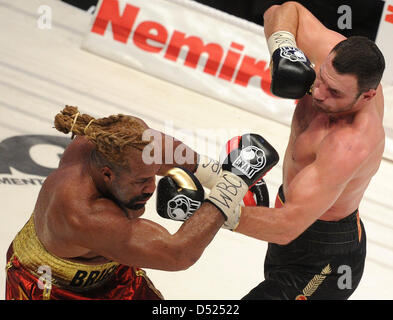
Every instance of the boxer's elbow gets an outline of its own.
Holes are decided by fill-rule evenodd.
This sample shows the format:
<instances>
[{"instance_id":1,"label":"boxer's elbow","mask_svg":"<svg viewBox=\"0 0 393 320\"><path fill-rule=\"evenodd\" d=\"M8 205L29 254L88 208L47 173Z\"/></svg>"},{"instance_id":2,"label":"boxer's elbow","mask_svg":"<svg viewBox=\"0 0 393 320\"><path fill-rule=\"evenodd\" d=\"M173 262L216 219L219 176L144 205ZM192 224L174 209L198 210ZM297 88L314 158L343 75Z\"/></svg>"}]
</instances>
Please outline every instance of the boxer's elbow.
<instances>
[{"instance_id":1,"label":"boxer's elbow","mask_svg":"<svg viewBox=\"0 0 393 320\"><path fill-rule=\"evenodd\" d=\"M299 8L298 3L289 1L281 5L274 5L270 7L265 11L263 16L264 22L264 32L267 39L275 32L285 30L290 32L294 35L296 35L299 22Z\"/></svg>"},{"instance_id":2,"label":"boxer's elbow","mask_svg":"<svg viewBox=\"0 0 393 320\"><path fill-rule=\"evenodd\" d=\"M192 266L197 261L199 257L198 258L194 258L191 256L183 252L179 253L180 252L173 254L174 255L170 258L170 262L167 269L169 271L182 271L186 270Z\"/></svg>"},{"instance_id":3,"label":"boxer's elbow","mask_svg":"<svg viewBox=\"0 0 393 320\"><path fill-rule=\"evenodd\" d=\"M263 16L264 20L267 20L273 17L283 11L292 10L298 10L299 3L298 3L294 1L289 1L279 5L273 5L268 8L264 13Z\"/></svg>"},{"instance_id":4,"label":"boxer's elbow","mask_svg":"<svg viewBox=\"0 0 393 320\"><path fill-rule=\"evenodd\" d=\"M199 255L198 257L189 255L190 254L180 254L182 255L176 254L178 255L174 255L172 261L168 264L167 271L182 271L186 270L196 263L196 262L199 258Z\"/></svg>"},{"instance_id":5,"label":"boxer's elbow","mask_svg":"<svg viewBox=\"0 0 393 320\"><path fill-rule=\"evenodd\" d=\"M198 261L202 254L203 250L198 249L187 246L183 247L181 247L178 251L177 258L178 256L178 261L177 265L180 271L181 270L185 270L189 268L193 265Z\"/></svg>"},{"instance_id":6,"label":"boxer's elbow","mask_svg":"<svg viewBox=\"0 0 393 320\"><path fill-rule=\"evenodd\" d=\"M285 232L281 232L276 236L274 241L273 242L279 245L287 245L292 242L295 238L289 231Z\"/></svg>"},{"instance_id":7,"label":"boxer's elbow","mask_svg":"<svg viewBox=\"0 0 393 320\"><path fill-rule=\"evenodd\" d=\"M198 255L192 256L194 255L186 254L181 260L181 262L179 266L178 271L181 271L186 270L192 266L197 262L200 257L200 255L196 256Z\"/></svg>"},{"instance_id":8,"label":"boxer's elbow","mask_svg":"<svg viewBox=\"0 0 393 320\"><path fill-rule=\"evenodd\" d=\"M288 1L278 6L280 7L287 10L298 10L302 7L301 4L295 1Z\"/></svg>"},{"instance_id":9,"label":"boxer's elbow","mask_svg":"<svg viewBox=\"0 0 393 320\"><path fill-rule=\"evenodd\" d=\"M299 217L293 208L290 213L286 210L283 207L280 212L281 216L278 220L278 225L277 230L279 230L276 235L274 242L280 245L287 245L297 238L301 233L299 226L299 220L295 217Z\"/></svg>"},{"instance_id":10,"label":"boxer's elbow","mask_svg":"<svg viewBox=\"0 0 393 320\"><path fill-rule=\"evenodd\" d=\"M291 237L291 236L287 234L285 235L280 235L275 242L276 244L281 245L287 245L291 243L295 238L296 237Z\"/></svg>"},{"instance_id":11,"label":"boxer's elbow","mask_svg":"<svg viewBox=\"0 0 393 320\"><path fill-rule=\"evenodd\" d=\"M202 254L201 250L196 250L196 249L181 243L175 243L167 247L168 249L166 253L166 257L164 260L166 261L166 265L165 269L168 271L181 271L186 270L196 263Z\"/></svg>"},{"instance_id":12,"label":"boxer's elbow","mask_svg":"<svg viewBox=\"0 0 393 320\"><path fill-rule=\"evenodd\" d=\"M183 271L188 269L193 263L188 261L184 259L177 259L173 257L171 257L164 262L164 261L161 261L160 265L157 269L165 271L169 271L173 272L178 271Z\"/></svg>"},{"instance_id":13,"label":"boxer's elbow","mask_svg":"<svg viewBox=\"0 0 393 320\"><path fill-rule=\"evenodd\" d=\"M280 5L272 5L265 11L263 15L264 22L265 26L269 21L273 19L274 16L277 9L279 9Z\"/></svg>"}]
</instances>

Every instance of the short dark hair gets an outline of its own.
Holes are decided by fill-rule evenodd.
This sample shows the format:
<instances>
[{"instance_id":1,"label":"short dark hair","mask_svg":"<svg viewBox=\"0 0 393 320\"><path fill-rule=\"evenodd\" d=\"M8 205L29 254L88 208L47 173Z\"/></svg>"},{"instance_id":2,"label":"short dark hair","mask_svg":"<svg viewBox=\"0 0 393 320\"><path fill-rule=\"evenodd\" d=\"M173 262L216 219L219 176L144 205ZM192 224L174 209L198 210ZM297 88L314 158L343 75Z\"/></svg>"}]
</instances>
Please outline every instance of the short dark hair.
<instances>
[{"instance_id":1,"label":"short dark hair","mask_svg":"<svg viewBox=\"0 0 393 320\"><path fill-rule=\"evenodd\" d=\"M376 89L381 81L385 66L385 60L383 55L375 43L366 37L360 36L352 36L347 39L340 42L330 51L335 53L335 56L332 61L333 66L338 73L343 74L351 74L357 77L358 87L359 93L365 92L371 89Z\"/></svg>"}]
</instances>

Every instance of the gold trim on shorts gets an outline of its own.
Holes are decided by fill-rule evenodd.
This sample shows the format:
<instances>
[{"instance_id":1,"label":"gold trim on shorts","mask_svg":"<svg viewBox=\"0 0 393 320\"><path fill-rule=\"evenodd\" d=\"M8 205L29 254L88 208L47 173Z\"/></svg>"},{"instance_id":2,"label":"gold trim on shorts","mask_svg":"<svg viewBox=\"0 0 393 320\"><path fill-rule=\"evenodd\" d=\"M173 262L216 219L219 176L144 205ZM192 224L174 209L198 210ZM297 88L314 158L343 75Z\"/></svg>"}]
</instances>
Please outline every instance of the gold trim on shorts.
<instances>
[{"instance_id":1,"label":"gold trim on shorts","mask_svg":"<svg viewBox=\"0 0 393 320\"><path fill-rule=\"evenodd\" d=\"M146 273L143 269L139 269L133 268L134 271L137 277L138 276L143 277L146 281L148 286L160 299L164 300L164 298L160 291L156 288L155 287L151 280L149 278Z\"/></svg>"},{"instance_id":2,"label":"gold trim on shorts","mask_svg":"<svg viewBox=\"0 0 393 320\"><path fill-rule=\"evenodd\" d=\"M29 220L13 240L13 249L15 255L23 266L28 269L31 273L39 278L43 276L42 269L46 270L50 270L51 282L58 286L67 288L76 291L82 291L98 287L104 283L111 277L119 265L116 261L103 264L93 265L88 265L71 261L57 257L46 250L38 238L36 234L34 222L34 212ZM48 274L44 276L47 278Z\"/></svg>"}]
</instances>

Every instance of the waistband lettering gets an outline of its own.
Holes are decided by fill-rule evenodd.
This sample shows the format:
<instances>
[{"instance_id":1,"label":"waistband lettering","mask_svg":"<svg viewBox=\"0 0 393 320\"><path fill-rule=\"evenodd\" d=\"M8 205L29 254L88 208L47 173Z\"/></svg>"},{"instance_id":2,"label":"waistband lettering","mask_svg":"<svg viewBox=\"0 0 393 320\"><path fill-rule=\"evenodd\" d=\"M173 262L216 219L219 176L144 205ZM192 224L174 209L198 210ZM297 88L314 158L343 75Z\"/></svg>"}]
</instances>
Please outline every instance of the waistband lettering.
<instances>
[{"instance_id":1,"label":"waistband lettering","mask_svg":"<svg viewBox=\"0 0 393 320\"><path fill-rule=\"evenodd\" d=\"M95 270L89 272L82 270L77 270L73 278L70 283L70 286L77 287L86 287L95 284L108 278L113 272L117 267L116 265L109 268L107 268L101 271Z\"/></svg>"}]
</instances>

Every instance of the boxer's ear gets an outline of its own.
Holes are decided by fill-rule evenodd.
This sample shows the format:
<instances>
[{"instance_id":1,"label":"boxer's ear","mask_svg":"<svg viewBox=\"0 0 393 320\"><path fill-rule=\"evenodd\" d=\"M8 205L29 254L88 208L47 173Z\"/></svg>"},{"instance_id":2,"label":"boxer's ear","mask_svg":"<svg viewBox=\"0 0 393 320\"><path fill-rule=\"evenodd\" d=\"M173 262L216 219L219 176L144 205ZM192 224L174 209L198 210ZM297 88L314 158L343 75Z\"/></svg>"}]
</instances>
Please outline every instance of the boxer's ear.
<instances>
[{"instance_id":1,"label":"boxer's ear","mask_svg":"<svg viewBox=\"0 0 393 320\"><path fill-rule=\"evenodd\" d=\"M376 94L376 90L374 89L370 89L367 91L362 93L362 98L366 101L368 101L372 99Z\"/></svg>"},{"instance_id":2,"label":"boxer's ear","mask_svg":"<svg viewBox=\"0 0 393 320\"><path fill-rule=\"evenodd\" d=\"M100 172L102 176L105 183L107 183L111 184L113 181L115 177L114 171L109 167L107 166L103 166L100 170Z\"/></svg>"}]
</instances>

